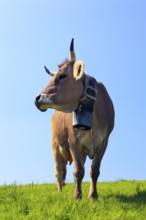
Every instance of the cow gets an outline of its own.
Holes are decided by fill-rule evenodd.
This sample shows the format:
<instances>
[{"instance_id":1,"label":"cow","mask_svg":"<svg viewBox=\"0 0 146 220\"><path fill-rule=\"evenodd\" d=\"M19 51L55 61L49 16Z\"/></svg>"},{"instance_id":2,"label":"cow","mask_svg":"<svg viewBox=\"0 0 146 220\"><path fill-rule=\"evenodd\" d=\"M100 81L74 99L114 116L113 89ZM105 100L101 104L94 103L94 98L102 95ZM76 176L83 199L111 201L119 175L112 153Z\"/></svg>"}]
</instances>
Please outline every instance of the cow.
<instances>
[{"instance_id":1,"label":"cow","mask_svg":"<svg viewBox=\"0 0 146 220\"><path fill-rule=\"evenodd\" d=\"M58 191L62 191L62 187L65 185L66 171L66 167L67 163L71 164L73 161L74 167L74 179L76 187L74 196L76 200L82 198L82 188L81 186L84 175L84 166L87 156L92 160L90 175L91 180L88 198L97 200L98 196L96 185L100 172L101 161L107 147L109 136L114 127L114 118L115 116L113 103L106 89L102 83L96 81L96 79L91 76L86 74L84 70L86 66L82 60L76 61L76 57L74 49L74 39L72 39L70 46L70 58L66 59L62 64L58 65L58 68L57 72L52 72L48 70L46 66L45 67L46 72L52 76L49 83L35 99L35 104L38 109L43 112L50 108L52 108L56 110L52 118L52 145L55 164L55 171L54 171L58 187ZM83 122L89 119L89 123L88 126L80 123L81 119Z\"/></svg>"}]
</instances>

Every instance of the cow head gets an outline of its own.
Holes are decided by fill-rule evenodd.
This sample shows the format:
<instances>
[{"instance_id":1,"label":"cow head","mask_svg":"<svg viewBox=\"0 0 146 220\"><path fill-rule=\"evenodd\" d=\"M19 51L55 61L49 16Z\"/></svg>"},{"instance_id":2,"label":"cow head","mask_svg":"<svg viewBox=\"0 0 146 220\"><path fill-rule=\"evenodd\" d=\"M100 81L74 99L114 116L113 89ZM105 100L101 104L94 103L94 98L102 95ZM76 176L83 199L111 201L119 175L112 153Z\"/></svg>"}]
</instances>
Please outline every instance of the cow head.
<instances>
[{"instance_id":1,"label":"cow head","mask_svg":"<svg viewBox=\"0 0 146 220\"><path fill-rule=\"evenodd\" d=\"M64 64L58 65L58 69L57 72L51 72L45 67L46 72L52 76L52 77L49 83L41 92L35 99L35 103L37 107L40 111L45 111L49 108L51 108L55 109L59 111L67 112L71 112L75 110L78 106L81 98L83 96L84 88L85 75L84 72L84 62L82 61L75 61L74 43L73 39L72 39L70 47L70 59L65 60Z\"/></svg>"}]
</instances>

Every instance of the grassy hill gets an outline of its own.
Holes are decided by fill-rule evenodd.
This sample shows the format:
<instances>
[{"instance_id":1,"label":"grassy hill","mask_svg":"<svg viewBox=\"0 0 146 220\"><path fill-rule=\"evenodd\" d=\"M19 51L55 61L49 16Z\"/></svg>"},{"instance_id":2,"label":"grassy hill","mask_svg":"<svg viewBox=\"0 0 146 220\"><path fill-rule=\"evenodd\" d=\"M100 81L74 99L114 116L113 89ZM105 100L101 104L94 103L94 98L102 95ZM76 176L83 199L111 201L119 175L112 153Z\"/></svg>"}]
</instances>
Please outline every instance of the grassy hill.
<instances>
[{"instance_id":1,"label":"grassy hill","mask_svg":"<svg viewBox=\"0 0 146 220\"><path fill-rule=\"evenodd\" d=\"M74 201L73 195L75 187L73 183L65 186L62 193L58 193L56 184L33 184L20 186L15 184L10 185L0 186L0 220L21 220L25 219L34 220L82 220L138 220L146 220L146 181L118 181L116 182L112 182L98 183L99 200L95 201L91 201L87 199L89 187L89 183L83 183L83 196L82 200L78 201Z\"/></svg>"}]
</instances>

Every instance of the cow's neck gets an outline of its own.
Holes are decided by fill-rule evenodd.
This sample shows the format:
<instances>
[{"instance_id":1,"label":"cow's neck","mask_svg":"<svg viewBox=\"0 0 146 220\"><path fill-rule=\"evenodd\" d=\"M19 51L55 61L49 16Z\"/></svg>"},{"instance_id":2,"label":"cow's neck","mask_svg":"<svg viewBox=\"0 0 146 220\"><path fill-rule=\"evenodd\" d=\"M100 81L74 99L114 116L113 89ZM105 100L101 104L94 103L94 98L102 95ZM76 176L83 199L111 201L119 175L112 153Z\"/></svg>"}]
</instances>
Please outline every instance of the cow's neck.
<instances>
[{"instance_id":1,"label":"cow's neck","mask_svg":"<svg viewBox=\"0 0 146 220\"><path fill-rule=\"evenodd\" d=\"M87 130L92 129L92 114L93 112L94 102L96 99L96 95L97 91L95 87L94 79L89 76L85 75L86 78L84 80L84 90L82 98L80 100L78 107L73 112L73 127L77 128L81 130Z\"/></svg>"},{"instance_id":2,"label":"cow's neck","mask_svg":"<svg viewBox=\"0 0 146 220\"><path fill-rule=\"evenodd\" d=\"M79 104L79 108L83 108L88 111L92 111L93 113L93 106L94 102L96 99L97 90L95 85L95 81L94 78L90 77L89 75L85 75L84 86L84 90L82 98L80 100Z\"/></svg>"}]
</instances>

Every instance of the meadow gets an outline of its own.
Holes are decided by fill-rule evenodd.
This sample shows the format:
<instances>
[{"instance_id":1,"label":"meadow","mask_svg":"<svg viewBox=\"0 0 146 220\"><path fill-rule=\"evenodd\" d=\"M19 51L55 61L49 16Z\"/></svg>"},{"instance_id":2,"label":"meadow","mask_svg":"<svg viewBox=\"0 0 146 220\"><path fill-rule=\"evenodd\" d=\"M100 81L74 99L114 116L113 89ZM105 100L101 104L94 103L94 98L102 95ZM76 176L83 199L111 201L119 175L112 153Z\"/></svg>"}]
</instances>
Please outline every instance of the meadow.
<instances>
[{"instance_id":1,"label":"meadow","mask_svg":"<svg viewBox=\"0 0 146 220\"><path fill-rule=\"evenodd\" d=\"M130 181L120 180L122 181L110 182L102 182L98 183L99 200L93 201L89 200L88 197L89 183L82 183L83 193L83 198L78 201L74 201L73 194L76 186L72 183L67 184L63 189L61 193L57 192L57 188L56 184L39 184L19 185L15 184L7 185L0 186L0 220L22 220L24 219L35 220L90 220L146 220L146 181Z\"/></svg>"}]
</instances>

